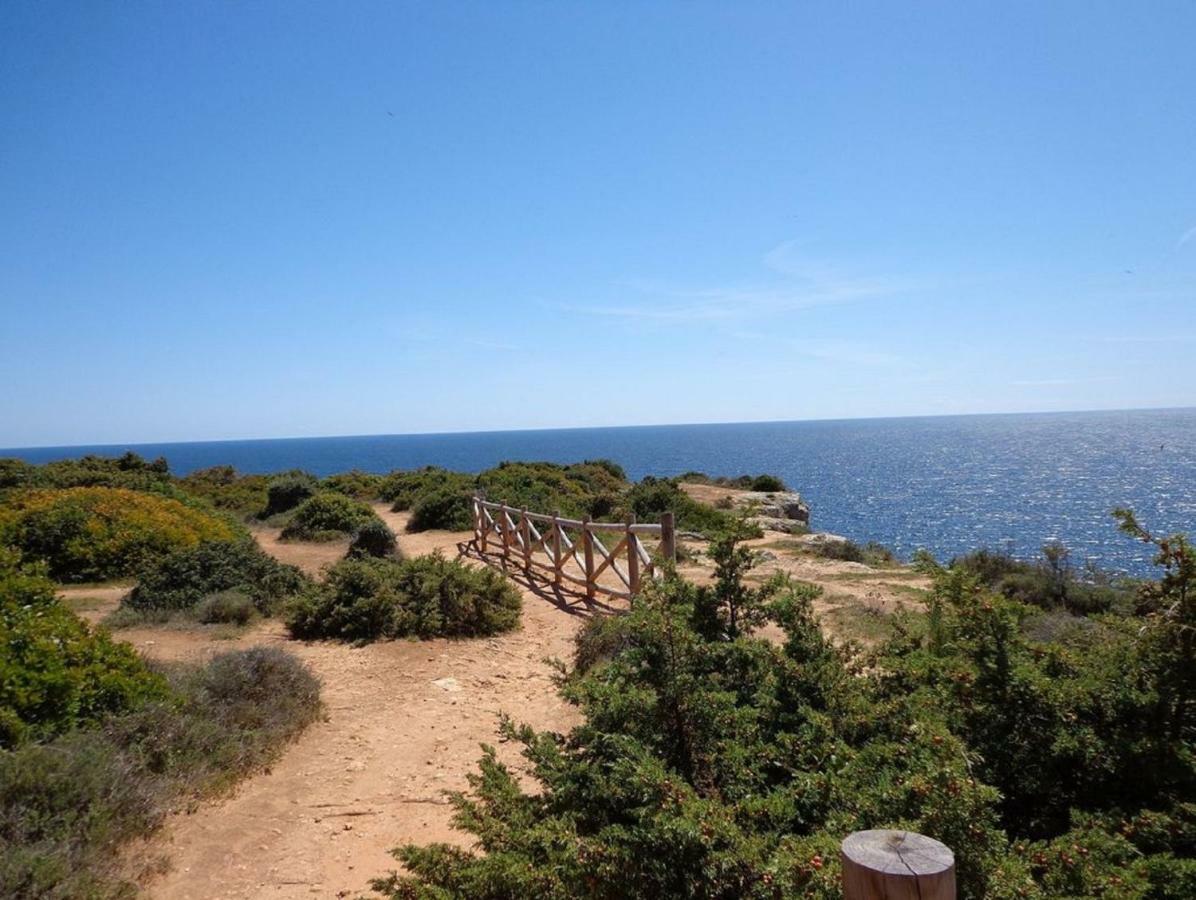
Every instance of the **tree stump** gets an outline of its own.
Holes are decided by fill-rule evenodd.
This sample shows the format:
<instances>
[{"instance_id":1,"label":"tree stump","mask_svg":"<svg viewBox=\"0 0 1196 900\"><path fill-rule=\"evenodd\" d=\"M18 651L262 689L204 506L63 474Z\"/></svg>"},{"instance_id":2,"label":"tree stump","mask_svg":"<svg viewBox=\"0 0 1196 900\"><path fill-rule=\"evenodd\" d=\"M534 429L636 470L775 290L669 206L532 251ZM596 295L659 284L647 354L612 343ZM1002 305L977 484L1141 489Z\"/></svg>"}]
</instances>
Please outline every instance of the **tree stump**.
<instances>
[{"instance_id":1,"label":"tree stump","mask_svg":"<svg viewBox=\"0 0 1196 900\"><path fill-rule=\"evenodd\" d=\"M844 900L956 900L954 853L941 842L916 833L893 830L869 830L852 833L843 842L841 848Z\"/></svg>"}]
</instances>

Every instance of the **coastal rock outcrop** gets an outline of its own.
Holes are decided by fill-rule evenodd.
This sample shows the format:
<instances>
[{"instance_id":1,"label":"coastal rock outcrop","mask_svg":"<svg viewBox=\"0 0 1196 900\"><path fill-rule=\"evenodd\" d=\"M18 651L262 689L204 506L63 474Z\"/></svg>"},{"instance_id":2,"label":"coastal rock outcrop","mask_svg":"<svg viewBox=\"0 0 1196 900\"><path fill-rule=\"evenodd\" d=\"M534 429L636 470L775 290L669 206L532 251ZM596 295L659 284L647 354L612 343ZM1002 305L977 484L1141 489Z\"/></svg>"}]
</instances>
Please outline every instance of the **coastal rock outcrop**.
<instances>
[{"instance_id":1,"label":"coastal rock outcrop","mask_svg":"<svg viewBox=\"0 0 1196 900\"><path fill-rule=\"evenodd\" d=\"M749 518L764 530L785 533L803 532L808 528L810 516L809 507L798 492L762 492L747 491L735 493L732 502L734 508L747 510Z\"/></svg>"}]
</instances>

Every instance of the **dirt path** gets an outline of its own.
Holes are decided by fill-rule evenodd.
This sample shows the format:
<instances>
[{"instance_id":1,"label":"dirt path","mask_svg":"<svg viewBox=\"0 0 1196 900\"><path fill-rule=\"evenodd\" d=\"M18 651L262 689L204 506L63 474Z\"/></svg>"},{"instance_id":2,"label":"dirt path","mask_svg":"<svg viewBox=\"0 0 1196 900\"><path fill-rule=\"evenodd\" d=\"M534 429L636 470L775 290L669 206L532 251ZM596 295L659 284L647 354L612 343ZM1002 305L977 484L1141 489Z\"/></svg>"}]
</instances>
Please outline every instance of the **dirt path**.
<instances>
[{"instance_id":1,"label":"dirt path","mask_svg":"<svg viewBox=\"0 0 1196 900\"><path fill-rule=\"evenodd\" d=\"M212 641L189 633L144 629L122 633L151 656L197 659L236 646L281 643L305 661L321 679L328 720L312 727L287 751L271 771L248 779L232 796L174 817L163 830L159 848L169 858L170 870L147 881L147 894L162 898L274 898L354 896L367 890L369 880L397 866L387 851L405 841L467 841L451 828L443 790L466 788L465 773L475 770L481 742L495 743L497 714L504 710L538 728L567 729L575 713L556 696L544 657L570 655L572 635L582 620L540 598L526 594L522 631L497 638L468 641L386 642L358 648L329 643L289 641L279 623L268 622L233 641ZM380 508L409 556L438 549L455 556L457 542L467 536L442 532L403 536L404 517ZM290 544L278 556L292 562L303 545ZM504 758L518 761L515 747L499 746ZM280 546L258 537L271 553Z\"/></svg>"}]
</instances>

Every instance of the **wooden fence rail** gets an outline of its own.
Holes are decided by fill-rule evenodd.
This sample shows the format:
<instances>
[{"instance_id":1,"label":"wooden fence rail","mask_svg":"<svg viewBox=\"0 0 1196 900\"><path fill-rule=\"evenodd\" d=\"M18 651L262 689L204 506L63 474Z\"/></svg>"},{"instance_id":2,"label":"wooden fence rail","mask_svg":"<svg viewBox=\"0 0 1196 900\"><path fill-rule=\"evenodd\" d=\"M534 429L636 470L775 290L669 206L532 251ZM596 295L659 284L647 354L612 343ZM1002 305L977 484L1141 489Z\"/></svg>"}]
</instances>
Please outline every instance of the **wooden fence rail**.
<instances>
[{"instance_id":1,"label":"wooden fence rail","mask_svg":"<svg viewBox=\"0 0 1196 900\"><path fill-rule=\"evenodd\" d=\"M645 545L645 540L656 543L656 555L671 561L675 558L675 527L672 513L663 513L661 524L636 524L634 517L623 523L605 523L563 518L558 514L549 515L516 508L475 495L473 499L474 540L478 550L485 558L494 546L500 555L504 566L514 561L530 574L533 569L545 571L557 586L566 581L583 588L590 599L597 594L626 598L638 593L645 578L655 578L660 574L655 558ZM608 550L603 535L614 542Z\"/></svg>"}]
</instances>

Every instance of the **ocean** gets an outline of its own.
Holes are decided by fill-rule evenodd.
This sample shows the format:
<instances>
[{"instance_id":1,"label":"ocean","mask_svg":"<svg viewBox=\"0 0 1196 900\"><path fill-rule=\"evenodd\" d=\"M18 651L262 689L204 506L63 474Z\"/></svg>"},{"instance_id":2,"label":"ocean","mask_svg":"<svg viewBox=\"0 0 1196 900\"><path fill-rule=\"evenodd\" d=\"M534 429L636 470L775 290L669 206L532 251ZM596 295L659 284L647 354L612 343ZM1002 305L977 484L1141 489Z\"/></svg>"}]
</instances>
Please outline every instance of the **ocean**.
<instances>
[{"instance_id":1,"label":"ocean","mask_svg":"<svg viewBox=\"0 0 1196 900\"><path fill-rule=\"evenodd\" d=\"M1150 571L1151 549L1120 534L1109 512L1116 506L1131 506L1147 527L1158 532L1196 532L1196 409L1157 410L570 429L424 435L390 435L0 450L0 455L40 462L92 453L117 454L129 449L151 458L165 455L176 475L218 464L230 464L246 474L301 468L322 476L354 468L375 472L433 464L474 473L504 460L574 461L605 456L620 463L634 480L649 474L667 476L693 470L726 475L775 473L809 500L814 528L887 545L903 557L923 547L942 559L980 547L1006 550L1024 558L1034 557L1046 540L1063 540L1078 563L1088 560L1110 570L1144 574Z\"/></svg>"}]
</instances>

